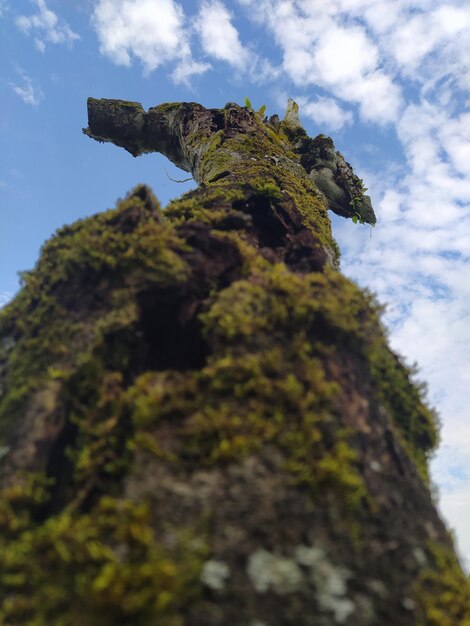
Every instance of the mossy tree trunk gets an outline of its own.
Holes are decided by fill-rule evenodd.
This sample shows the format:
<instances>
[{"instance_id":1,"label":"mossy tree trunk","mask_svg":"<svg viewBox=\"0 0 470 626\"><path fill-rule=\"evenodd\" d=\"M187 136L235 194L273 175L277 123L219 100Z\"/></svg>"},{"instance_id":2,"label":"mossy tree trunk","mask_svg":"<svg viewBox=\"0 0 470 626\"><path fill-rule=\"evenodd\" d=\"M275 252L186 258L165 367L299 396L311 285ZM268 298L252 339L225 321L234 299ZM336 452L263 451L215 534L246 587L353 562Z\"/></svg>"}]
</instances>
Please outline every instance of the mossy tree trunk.
<instances>
[{"instance_id":1,"label":"mossy tree trunk","mask_svg":"<svg viewBox=\"0 0 470 626\"><path fill-rule=\"evenodd\" d=\"M88 136L122 146L134 155L158 150L195 177L200 186L162 210L149 188L140 185L114 209L66 227L45 245L36 269L24 276L24 287L15 300L0 313L0 570L0 626L117 626L334 626L469 626L469 585L455 557L452 542L438 516L429 491L427 461L437 441L435 418L407 369L387 346L374 299L338 273L338 255L327 214L328 206L340 214L374 224L375 217L361 182L327 137L309 138L299 123L294 102L282 122L230 103L223 109L206 109L194 103L160 105L146 113L138 103L90 99Z\"/></svg>"}]
</instances>

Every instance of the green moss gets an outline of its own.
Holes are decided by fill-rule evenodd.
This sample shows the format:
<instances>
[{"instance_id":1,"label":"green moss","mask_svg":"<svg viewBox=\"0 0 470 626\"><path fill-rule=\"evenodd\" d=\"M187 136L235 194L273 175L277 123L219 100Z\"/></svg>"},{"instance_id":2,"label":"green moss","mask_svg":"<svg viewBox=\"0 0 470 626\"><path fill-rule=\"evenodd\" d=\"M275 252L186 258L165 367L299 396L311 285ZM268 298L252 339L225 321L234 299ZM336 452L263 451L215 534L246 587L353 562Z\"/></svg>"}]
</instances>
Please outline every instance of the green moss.
<instances>
[{"instance_id":1,"label":"green moss","mask_svg":"<svg viewBox=\"0 0 470 626\"><path fill-rule=\"evenodd\" d=\"M183 245L170 224L161 224L138 197L132 196L120 203L117 208L60 230L43 248L41 257L36 269L26 275L23 289L13 302L0 312L0 339L5 338L13 341L14 347L9 351L2 396L0 402L0 440L6 440L17 415L24 411L36 392L43 388L41 406L54 404L55 398L51 390L47 402L44 395L51 377L49 372L62 372L62 378L72 374L80 364L87 361L95 348L101 344L106 333L132 322L137 313L130 294L144 281L151 281L154 287L164 288L179 285L187 279L189 268L178 252ZM84 318L80 313L80 300L85 292L90 296L90 313Z\"/></svg>"},{"instance_id":2,"label":"green moss","mask_svg":"<svg viewBox=\"0 0 470 626\"><path fill-rule=\"evenodd\" d=\"M331 435L338 429L334 418L329 412L331 401L337 391L337 385L326 381L319 360L303 363L302 379L295 366L286 372L287 362L279 350L264 354L221 358L209 365L199 374L182 376L151 373L142 376L129 391L129 409L138 434L132 448L141 448L165 460L176 468L202 466L238 461L248 455L258 453L264 446L275 445L285 454L285 470L292 474L294 482L307 485L316 492L321 487L343 493L346 509L365 494L364 486L354 467L356 456L339 432L340 443L330 444ZM170 454L159 444L158 428L165 423L180 424L178 442Z\"/></svg>"},{"instance_id":3,"label":"green moss","mask_svg":"<svg viewBox=\"0 0 470 626\"><path fill-rule=\"evenodd\" d=\"M168 113L172 112L177 108L181 107L181 103L177 102L165 102L167 103L162 103L156 106L157 107L152 107L148 110L157 109L163 113Z\"/></svg>"},{"instance_id":4,"label":"green moss","mask_svg":"<svg viewBox=\"0 0 470 626\"><path fill-rule=\"evenodd\" d=\"M2 604L0 610L0 625L46 626L52 623L63 626L81 623L103 626L131 622L151 626L156 620L171 626L183 626L182 611L186 605L197 600L201 586L199 579L207 551L201 538L201 529L174 529L172 547L168 547L156 539L149 510L146 505L103 497L89 513L80 515L67 510L46 520L42 525L14 526L19 514L13 510L18 506L18 494L8 493L4 499L0 516L0 583L2 590ZM4 514L9 506L11 515Z\"/></svg>"},{"instance_id":5,"label":"green moss","mask_svg":"<svg viewBox=\"0 0 470 626\"><path fill-rule=\"evenodd\" d=\"M369 363L376 387L378 397L390 414L402 437L402 441L425 481L429 483L429 477L427 463L429 455L435 448L439 442L438 422L436 413L427 405L424 396L426 390L423 386L412 382L413 370L405 366L395 354L389 350L383 338L373 343L369 355Z\"/></svg>"},{"instance_id":6,"label":"green moss","mask_svg":"<svg viewBox=\"0 0 470 626\"><path fill-rule=\"evenodd\" d=\"M357 456L352 447L351 435L345 429L335 408L335 400L340 390L338 383L328 379L322 358L328 348L337 342L354 349L361 343L361 332L367 332L367 321L360 327L358 311L366 311L367 305L356 288L337 275L295 275L281 265L274 266L257 258L252 264L247 261L250 274L213 296L206 312L200 318L213 353L206 366L194 373L150 372L142 375L128 391L127 408L137 434L133 446L140 447L178 467L186 464L190 467L231 462L260 451L264 446L273 445L281 450L285 459L285 468L292 476L294 482L308 485L315 494L320 489L335 491L346 509L358 503L367 493L355 466ZM159 428L163 423L178 424L178 445L173 442L170 454L159 443ZM317 324L331 329L330 335L317 333Z\"/></svg>"},{"instance_id":7,"label":"green moss","mask_svg":"<svg viewBox=\"0 0 470 626\"><path fill-rule=\"evenodd\" d=\"M221 150L224 139L224 132L221 130L205 138L200 136L196 127L194 131L193 136L188 138L188 143L194 150L196 148L200 162L197 177L199 181L209 183L224 171L224 165L231 166L225 160L227 156L225 149ZM214 165L216 165L217 171L213 171Z\"/></svg>"},{"instance_id":8,"label":"green moss","mask_svg":"<svg viewBox=\"0 0 470 626\"><path fill-rule=\"evenodd\" d=\"M74 376L70 377L65 386L62 401L68 405L70 423L73 427L73 436L64 452L69 464L73 469L67 485L67 492L60 497L78 506L92 493L112 492L114 482L128 471L131 463L131 456L127 448L127 442L132 434L131 425L124 419L120 419L120 407L123 396L123 375L125 368L121 362L122 371L116 372L106 371L101 355L85 363Z\"/></svg>"},{"instance_id":9,"label":"green moss","mask_svg":"<svg viewBox=\"0 0 470 626\"><path fill-rule=\"evenodd\" d=\"M258 194L262 197L274 202L279 202L282 198L282 194L281 190L272 179L265 179L267 180L253 181L252 185L256 192Z\"/></svg>"},{"instance_id":10,"label":"green moss","mask_svg":"<svg viewBox=\"0 0 470 626\"><path fill-rule=\"evenodd\" d=\"M33 526L35 517L49 499L49 491L54 481L42 473L20 474L15 485L1 491L0 504L0 545L16 540L22 532L26 531Z\"/></svg>"},{"instance_id":11,"label":"green moss","mask_svg":"<svg viewBox=\"0 0 470 626\"><path fill-rule=\"evenodd\" d=\"M162 225L138 197L123 200L116 209L64 229L45 246L38 267L25 277L25 285L19 296L0 313L1 373L0 434L8 445L12 428L30 412L36 433L48 432L66 410L66 438L61 441L60 475L57 480L40 475L15 475L15 485L0 495L0 586L2 593L0 624L30 626L128 623L153 624L155 619L172 626L180 626L184 604L194 601L199 589L199 574L205 552L201 529L175 531L176 539L171 549L155 539L152 522L145 504L136 504L109 497L97 499L102 492L119 495L121 478L132 460L132 424L119 417L132 351L124 338L128 335L132 344L138 312L134 294L146 284L155 289L175 288L187 279L190 272L180 252L187 249L170 224ZM122 347L108 338L117 331L124 340ZM83 309L83 298L91 299Z\"/></svg>"},{"instance_id":12,"label":"green moss","mask_svg":"<svg viewBox=\"0 0 470 626\"><path fill-rule=\"evenodd\" d=\"M118 99L114 99L112 100L106 100L108 109L114 105L118 109L122 107L132 109L142 109L141 103L137 102ZM99 105L102 100L90 97L87 99L88 105Z\"/></svg>"},{"instance_id":13,"label":"green moss","mask_svg":"<svg viewBox=\"0 0 470 626\"><path fill-rule=\"evenodd\" d=\"M320 244L330 250L333 258L338 259L338 248L333 239L325 199L307 175L300 163L298 156L289 150L288 143L279 141L279 137L273 138L273 134L267 125L260 125L254 132L228 137L220 131L202 140L200 149L201 159L197 179L203 186L197 193L202 204L207 206L209 194L216 194L215 189L219 189L219 197L226 207L227 194L233 194L235 187L242 191L244 199L252 196L256 198L264 197L273 204L273 210L278 205L295 206L302 218L303 224L314 233ZM170 206L168 212L169 216L180 215L182 211L191 211L187 197L182 199L184 209L179 207L178 201Z\"/></svg>"},{"instance_id":14,"label":"green moss","mask_svg":"<svg viewBox=\"0 0 470 626\"><path fill-rule=\"evenodd\" d=\"M226 187L222 190L217 187L211 186L188 192L179 199L171 202L165 210L165 216L174 223L185 223L195 221L203 222L215 226L229 214L232 210L233 203L237 201L242 201L245 197L244 189L235 184L232 188Z\"/></svg>"},{"instance_id":15,"label":"green moss","mask_svg":"<svg viewBox=\"0 0 470 626\"><path fill-rule=\"evenodd\" d=\"M212 385L225 370L235 382L250 364L246 376L250 389L267 390L262 395L262 406L270 398L278 399L281 408L272 407L269 411L276 413L307 415L310 410L305 406L282 408L283 389L288 387L287 379L296 383L302 397L308 398L307 389L315 389L314 395L320 404L310 411L328 431L328 424L335 423L338 429L338 421L331 418L331 383L327 383L321 363L315 357L329 355L339 349L356 355L364 364L368 364L379 399L385 403L411 457L425 476L427 471L427 455L436 442L437 430L434 415L423 400L420 388L411 382L409 371L388 348L378 320L379 311L372 297L335 272L323 274L297 275L290 272L281 264L273 266L257 258L251 264L251 275L233 284L217 296L206 313L202 315L205 331L214 349L224 354L223 368L219 371L214 363L209 375ZM276 378L281 372L285 376L280 386L269 387L270 376ZM282 353L268 352L276 340L282 345ZM259 422L271 422L271 414L263 415L261 410ZM223 394L238 393L243 386L234 390L223 386ZM251 351L258 355L247 362L245 350ZM232 449L225 436L220 436L227 451ZM202 397L211 397L211 392L203 385ZM223 399L217 397L213 406L223 406ZM312 378L302 379L307 368ZM296 426L301 438L306 436L300 427ZM236 441L246 443L246 434ZM232 413L229 405L226 409L227 416ZM330 406L325 413L320 407ZM219 452L206 452L209 457ZM241 407L234 412L243 413ZM262 435L258 441L267 440ZM342 456L340 448L336 457ZM235 445L234 456L239 449ZM266 359L263 350L268 350Z\"/></svg>"},{"instance_id":16,"label":"green moss","mask_svg":"<svg viewBox=\"0 0 470 626\"><path fill-rule=\"evenodd\" d=\"M431 544L430 549L434 567L424 570L421 574L415 591L414 598L417 604L419 613L418 626L470 626L470 581L464 574L454 554L449 547L436 544Z\"/></svg>"},{"instance_id":17,"label":"green moss","mask_svg":"<svg viewBox=\"0 0 470 626\"><path fill-rule=\"evenodd\" d=\"M233 461L273 443L285 453L286 467L296 479L314 488L327 485L344 493L344 502L358 501L366 493L355 467L354 436L346 431L334 403L340 388L328 375L324 362L340 351L368 365L378 397L387 406L408 447L409 454L425 468L425 456L436 430L417 389L410 382L409 373L387 349L373 299L334 271L299 275L288 270L283 264L269 264L236 235L230 235L244 258L244 277L209 298L200 319L212 355L199 373L146 373L126 389L125 380L130 352L126 341L112 353L104 338L117 329L132 338L138 313L132 298L133 289L149 279L153 289L175 286L186 280L189 271L179 252L183 247L170 224L160 224L135 196L123 201L117 209L62 230L60 236L46 245L37 270L28 276L25 289L4 314L5 330L21 337L8 358L7 391L0 406L0 426L4 434L37 389L42 389L42 403L50 415L66 401L76 435L66 454L73 470L67 497L80 502L93 490L105 490L108 483L126 472L136 448L143 447L165 457L166 452L152 433L162 421L182 420L181 455L169 455L176 464L180 458L203 464ZM230 189L226 203L240 197L240 187L231 187L222 180L176 202L168 209L171 220L202 219L217 205L216 219L223 218L220 199ZM94 318L81 319L59 299L63 283L94 284L98 303L103 279L107 298L94 309ZM277 202L282 195L277 176L265 179L255 176L250 183L251 192ZM122 221L137 210L143 213L130 232L122 233Z\"/></svg>"}]
</instances>

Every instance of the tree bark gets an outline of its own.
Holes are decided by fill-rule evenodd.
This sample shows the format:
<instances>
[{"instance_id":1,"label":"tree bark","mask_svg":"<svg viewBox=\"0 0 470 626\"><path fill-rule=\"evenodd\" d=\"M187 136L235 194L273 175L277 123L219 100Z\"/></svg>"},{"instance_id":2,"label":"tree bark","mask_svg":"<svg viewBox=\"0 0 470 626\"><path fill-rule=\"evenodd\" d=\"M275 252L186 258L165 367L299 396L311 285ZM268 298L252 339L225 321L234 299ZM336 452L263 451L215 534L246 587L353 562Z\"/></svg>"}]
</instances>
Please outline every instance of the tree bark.
<instances>
[{"instance_id":1,"label":"tree bark","mask_svg":"<svg viewBox=\"0 0 470 626\"><path fill-rule=\"evenodd\" d=\"M24 276L25 285L15 300L0 313L0 592L0 625L156 626L468 626L470 618L468 583L457 560L452 542L434 506L429 487L428 459L438 441L436 418L405 364L388 348L376 302L338 272L338 255L326 209L373 224L376 220L362 184L328 137L309 138L301 127L295 103L290 102L285 119L265 118L248 108L229 103L224 109L206 109L195 103L165 104L145 112L138 103L90 99L88 136L126 148L133 156L158 150L193 176L200 186L162 210L151 191L141 184L113 209L64 228L44 246L36 268Z\"/></svg>"},{"instance_id":2,"label":"tree bark","mask_svg":"<svg viewBox=\"0 0 470 626\"><path fill-rule=\"evenodd\" d=\"M344 217L359 216L363 222L375 224L376 218L369 197L364 194L363 181L354 174L351 166L335 148L332 139L321 134L314 139L309 138L299 122L297 104L290 100L284 120L280 124L276 115L269 120L256 112L229 102L224 109L207 109L196 103L163 104L152 108L146 113L140 104L126 101L88 98L89 127L83 133L99 141L111 142L126 149L134 156L152 152L161 152L176 165L191 174L199 184L209 184L225 177L239 184L259 175L270 178L277 175L282 183L282 171L273 170L272 165L287 167L301 178L306 176L296 166L300 163L317 187L313 196L318 197L318 187L325 195L329 208ZM247 135L255 136L263 145L258 145L257 166L253 165L253 146L249 147L239 140ZM264 155L261 148L267 151Z\"/></svg>"}]
</instances>

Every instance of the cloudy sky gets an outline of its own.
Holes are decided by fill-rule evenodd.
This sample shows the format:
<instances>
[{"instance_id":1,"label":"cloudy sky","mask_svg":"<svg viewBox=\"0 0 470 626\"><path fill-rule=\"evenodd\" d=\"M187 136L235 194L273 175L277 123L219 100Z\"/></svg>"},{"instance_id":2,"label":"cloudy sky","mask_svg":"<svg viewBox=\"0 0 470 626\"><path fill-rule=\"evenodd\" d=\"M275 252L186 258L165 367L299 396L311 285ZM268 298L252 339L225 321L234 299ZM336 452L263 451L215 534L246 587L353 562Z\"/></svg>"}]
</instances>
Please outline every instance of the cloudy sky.
<instances>
[{"instance_id":1,"label":"cloudy sky","mask_svg":"<svg viewBox=\"0 0 470 626\"><path fill-rule=\"evenodd\" d=\"M461 556L470 564L470 296L470 4L465 0L117 0L0 0L0 89L3 107L0 124L0 307L18 290L17 272L33 267L41 245L58 227L111 206L139 181L151 184L163 204L191 186L170 180L185 177L157 154L136 159L112 146L92 142L80 133L86 122L86 97L91 96L137 100L147 107L166 101L193 100L212 107L249 97L254 106L267 105L268 113L282 112L289 96L301 104L301 118L310 135L328 133L368 186L379 220L375 230L334 217L334 232L343 252L342 271L378 294L380 301L387 304L386 321L394 349L419 368L419 378L428 381L430 399L440 412L442 424L442 445L432 464L434 481L439 487L442 512L456 532Z\"/></svg>"}]
</instances>

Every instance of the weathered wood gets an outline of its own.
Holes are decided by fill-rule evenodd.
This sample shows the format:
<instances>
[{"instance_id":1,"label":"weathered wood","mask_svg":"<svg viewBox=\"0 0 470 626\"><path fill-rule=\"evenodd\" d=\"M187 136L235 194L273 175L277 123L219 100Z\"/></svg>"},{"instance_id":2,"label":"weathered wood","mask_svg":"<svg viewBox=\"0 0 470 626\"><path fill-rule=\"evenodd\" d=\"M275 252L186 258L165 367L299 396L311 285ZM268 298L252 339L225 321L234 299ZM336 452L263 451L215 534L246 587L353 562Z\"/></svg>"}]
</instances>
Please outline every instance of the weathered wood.
<instances>
[{"instance_id":1,"label":"weathered wood","mask_svg":"<svg viewBox=\"0 0 470 626\"><path fill-rule=\"evenodd\" d=\"M231 174L238 179L240 175L240 165L254 157L241 146L234 150L231 142L224 146L228 139L248 133L262 135L265 142L268 137L284 145L283 161L285 166L289 157L291 170L298 161L294 155L300 156L300 162L315 184L326 196L329 208L343 217L359 217L361 222L375 224L376 220L369 196L364 195L362 180L355 175L351 166L335 148L331 138L321 135L313 139L309 138L300 123L297 104L290 100L284 120L281 124L263 118L254 112L229 102L224 109L207 109L196 103L163 104L152 108L146 113L140 103L115 100L88 98L89 127L83 132L95 140L111 142L125 149L135 156L151 152L160 152L182 169L191 173L198 183L210 183L216 176ZM223 153L228 152L229 159L225 159L226 172L213 171L202 164L211 149L214 136L217 137L217 159L221 159ZM259 158L270 157L269 153Z\"/></svg>"}]
</instances>

